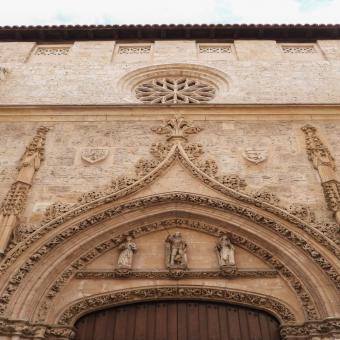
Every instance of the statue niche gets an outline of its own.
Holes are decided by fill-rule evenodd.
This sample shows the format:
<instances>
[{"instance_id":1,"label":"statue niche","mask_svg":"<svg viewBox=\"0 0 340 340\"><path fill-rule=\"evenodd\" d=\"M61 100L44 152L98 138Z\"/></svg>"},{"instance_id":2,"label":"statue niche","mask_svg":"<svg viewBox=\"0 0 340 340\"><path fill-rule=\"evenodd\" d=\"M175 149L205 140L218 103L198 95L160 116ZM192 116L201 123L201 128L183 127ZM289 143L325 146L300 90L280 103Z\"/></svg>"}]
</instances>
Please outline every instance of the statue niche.
<instances>
[{"instance_id":1,"label":"statue niche","mask_svg":"<svg viewBox=\"0 0 340 340\"><path fill-rule=\"evenodd\" d=\"M166 259L166 267L169 269L187 269L187 245L186 241L182 237L181 232L176 232L172 235L168 235L165 241Z\"/></svg>"},{"instance_id":2,"label":"statue niche","mask_svg":"<svg viewBox=\"0 0 340 340\"><path fill-rule=\"evenodd\" d=\"M227 235L222 235L219 239L216 246L220 268L233 267L235 267L235 249Z\"/></svg>"}]
</instances>

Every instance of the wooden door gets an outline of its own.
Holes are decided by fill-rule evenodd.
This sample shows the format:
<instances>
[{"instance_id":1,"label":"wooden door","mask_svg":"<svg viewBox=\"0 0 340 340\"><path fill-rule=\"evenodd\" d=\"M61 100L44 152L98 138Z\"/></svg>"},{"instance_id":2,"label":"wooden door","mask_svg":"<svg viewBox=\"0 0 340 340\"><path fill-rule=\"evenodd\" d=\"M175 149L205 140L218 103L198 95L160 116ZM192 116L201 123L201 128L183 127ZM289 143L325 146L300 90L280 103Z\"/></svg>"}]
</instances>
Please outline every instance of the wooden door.
<instances>
[{"instance_id":1,"label":"wooden door","mask_svg":"<svg viewBox=\"0 0 340 340\"><path fill-rule=\"evenodd\" d=\"M274 317L262 311L238 306L200 301L162 301L131 304L94 312L84 316L76 322L77 333L76 340L279 340L279 323Z\"/></svg>"}]
</instances>

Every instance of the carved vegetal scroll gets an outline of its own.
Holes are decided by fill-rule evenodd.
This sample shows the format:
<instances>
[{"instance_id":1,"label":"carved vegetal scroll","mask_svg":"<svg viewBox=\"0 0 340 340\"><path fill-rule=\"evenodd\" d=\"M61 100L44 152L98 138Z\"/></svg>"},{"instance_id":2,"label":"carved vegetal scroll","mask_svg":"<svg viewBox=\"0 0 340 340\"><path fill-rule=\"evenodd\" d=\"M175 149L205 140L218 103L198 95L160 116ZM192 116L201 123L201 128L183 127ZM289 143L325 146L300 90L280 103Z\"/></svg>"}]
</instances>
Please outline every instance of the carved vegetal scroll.
<instances>
[{"instance_id":1,"label":"carved vegetal scroll","mask_svg":"<svg viewBox=\"0 0 340 340\"><path fill-rule=\"evenodd\" d=\"M301 128L305 135L306 147L308 158L311 162L314 168L318 171L325 198L329 209L334 212L337 223L340 224L340 183L336 174L336 168L334 159L329 150L317 135L317 129L313 126L307 125Z\"/></svg>"},{"instance_id":2,"label":"carved vegetal scroll","mask_svg":"<svg viewBox=\"0 0 340 340\"><path fill-rule=\"evenodd\" d=\"M0 206L0 256L4 255L14 229L18 223L20 214L24 209L29 189L31 188L33 179L36 172L39 168L44 158L45 143L46 135L49 129L46 127L39 127L33 139L27 148L20 161L18 168L18 172L16 180L12 185L6 196Z\"/></svg>"}]
</instances>

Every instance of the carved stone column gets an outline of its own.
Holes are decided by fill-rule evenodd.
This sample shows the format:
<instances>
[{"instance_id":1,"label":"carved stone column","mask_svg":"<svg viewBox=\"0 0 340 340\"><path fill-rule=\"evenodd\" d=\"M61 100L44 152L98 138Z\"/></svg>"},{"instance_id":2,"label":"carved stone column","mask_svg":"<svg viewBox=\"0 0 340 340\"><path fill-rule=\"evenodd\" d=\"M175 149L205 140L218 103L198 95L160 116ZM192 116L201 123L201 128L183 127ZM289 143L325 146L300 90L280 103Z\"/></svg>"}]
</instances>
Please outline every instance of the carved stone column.
<instances>
[{"instance_id":1,"label":"carved stone column","mask_svg":"<svg viewBox=\"0 0 340 340\"><path fill-rule=\"evenodd\" d=\"M325 198L329 209L334 212L335 219L339 225L340 223L340 183L337 177L336 172L335 161L327 147L322 142L315 132L317 132L316 128L310 125L307 125L301 128L305 135L306 147L308 158L312 163L314 168L318 171Z\"/></svg>"},{"instance_id":2,"label":"carved stone column","mask_svg":"<svg viewBox=\"0 0 340 340\"><path fill-rule=\"evenodd\" d=\"M44 158L44 150L46 135L49 129L46 127L39 127L31 142L20 160L17 177L0 206L0 256L3 256L9 243L12 234L14 229L18 223L20 214L24 209L28 193L32 185L33 179L36 172L40 167L41 162Z\"/></svg>"}]
</instances>

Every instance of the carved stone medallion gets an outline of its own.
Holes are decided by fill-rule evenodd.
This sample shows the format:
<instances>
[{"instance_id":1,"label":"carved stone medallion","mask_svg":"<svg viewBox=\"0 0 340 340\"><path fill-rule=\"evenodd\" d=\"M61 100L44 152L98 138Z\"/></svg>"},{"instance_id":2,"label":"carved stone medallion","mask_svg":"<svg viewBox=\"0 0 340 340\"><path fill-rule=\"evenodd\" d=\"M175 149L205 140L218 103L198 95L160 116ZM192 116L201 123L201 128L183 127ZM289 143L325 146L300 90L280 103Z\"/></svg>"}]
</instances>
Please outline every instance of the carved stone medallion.
<instances>
[{"instance_id":1,"label":"carved stone medallion","mask_svg":"<svg viewBox=\"0 0 340 340\"><path fill-rule=\"evenodd\" d=\"M267 158L267 151L264 149L245 149L242 155L247 160L253 163L258 164L266 160Z\"/></svg>"},{"instance_id":2,"label":"carved stone medallion","mask_svg":"<svg viewBox=\"0 0 340 340\"><path fill-rule=\"evenodd\" d=\"M93 164L99 162L103 160L108 156L109 152L109 150L104 148L85 148L87 149L83 149L81 153L81 158L85 161L91 164Z\"/></svg>"}]
</instances>

